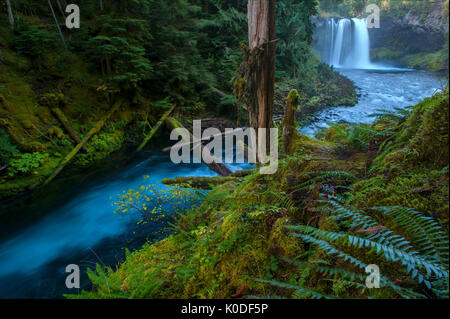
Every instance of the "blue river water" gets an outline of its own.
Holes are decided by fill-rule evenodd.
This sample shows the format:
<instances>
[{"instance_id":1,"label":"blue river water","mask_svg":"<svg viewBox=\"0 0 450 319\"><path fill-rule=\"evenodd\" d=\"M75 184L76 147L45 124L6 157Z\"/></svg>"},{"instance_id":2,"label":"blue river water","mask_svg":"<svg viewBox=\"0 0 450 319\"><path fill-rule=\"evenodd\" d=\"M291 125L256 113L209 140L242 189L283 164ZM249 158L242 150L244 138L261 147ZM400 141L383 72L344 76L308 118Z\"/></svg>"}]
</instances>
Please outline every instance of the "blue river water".
<instances>
[{"instance_id":1,"label":"blue river water","mask_svg":"<svg viewBox=\"0 0 450 319\"><path fill-rule=\"evenodd\" d=\"M152 224L138 225L139 216L127 216L122 218L114 213L114 197L126 190L135 189L142 185L155 184L162 188L166 187L160 183L162 179L187 176L217 176L203 164L173 164L170 159L170 153L164 153L159 150L166 144L143 153L125 166L93 174L81 182L77 182L67 190L53 196L52 203L40 205L39 198L31 207L24 204L8 207L10 211L3 214L32 214L40 216L30 225L21 221L7 223L8 229L2 224L2 234L11 233L0 241L0 298L59 298L64 293L75 293L65 288L65 267L70 264L78 264L83 274L87 267L93 267L96 263L114 266L124 259L124 248L136 249L142 246L145 242L160 239L158 230L162 226ZM232 171L251 168L248 164L228 165ZM84 275L81 281L82 287L89 288L89 281Z\"/></svg>"},{"instance_id":2,"label":"blue river water","mask_svg":"<svg viewBox=\"0 0 450 319\"><path fill-rule=\"evenodd\" d=\"M431 96L437 92L442 90L444 77L437 74L424 71L420 71L391 68L384 66L380 66L376 69L368 70L344 69L338 69L336 70L354 82L360 95L359 101L357 105L352 107L344 106L326 108L316 114L312 123L303 127L299 132L312 136L322 129L328 127L327 123L332 123L343 121L351 123L371 123L374 119L372 115L380 110L393 111L397 108L402 108L416 104L424 98Z\"/></svg>"}]
</instances>

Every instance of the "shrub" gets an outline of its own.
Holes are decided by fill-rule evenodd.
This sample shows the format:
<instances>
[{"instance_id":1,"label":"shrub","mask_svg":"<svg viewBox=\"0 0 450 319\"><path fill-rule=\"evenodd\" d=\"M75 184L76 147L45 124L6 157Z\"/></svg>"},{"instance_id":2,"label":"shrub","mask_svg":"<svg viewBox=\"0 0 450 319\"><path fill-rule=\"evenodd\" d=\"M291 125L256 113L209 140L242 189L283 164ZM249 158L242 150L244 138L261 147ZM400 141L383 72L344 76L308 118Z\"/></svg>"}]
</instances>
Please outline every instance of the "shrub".
<instances>
[{"instance_id":1,"label":"shrub","mask_svg":"<svg viewBox=\"0 0 450 319\"><path fill-rule=\"evenodd\" d=\"M17 175L28 175L32 173L33 169L39 168L43 162L50 156L46 153L34 152L36 153L27 153L21 154L16 157L10 161L10 166L8 169L8 174L11 178Z\"/></svg>"}]
</instances>

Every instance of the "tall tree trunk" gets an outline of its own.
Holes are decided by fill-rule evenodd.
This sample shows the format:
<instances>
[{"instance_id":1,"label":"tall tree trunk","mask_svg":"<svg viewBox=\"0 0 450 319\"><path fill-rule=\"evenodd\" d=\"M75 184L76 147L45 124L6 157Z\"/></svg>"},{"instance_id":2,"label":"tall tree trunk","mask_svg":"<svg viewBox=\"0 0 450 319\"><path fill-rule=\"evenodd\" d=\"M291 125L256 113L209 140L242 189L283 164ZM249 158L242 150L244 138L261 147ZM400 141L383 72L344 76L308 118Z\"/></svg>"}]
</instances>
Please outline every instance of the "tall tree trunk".
<instances>
[{"instance_id":1,"label":"tall tree trunk","mask_svg":"<svg viewBox=\"0 0 450 319\"><path fill-rule=\"evenodd\" d=\"M68 49L65 41L64 36L62 32L58 21L54 10L52 5L51 0L48 0L48 4L50 8L58 30L60 36L64 47L65 51L68 52Z\"/></svg>"},{"instance_id":2,"label":"tall tree trunk","mask_svg":"<svg viewBox=\"0 0 450 319\"><path fill-rule=\"evenodd\" d=\"M105 11L104 10L103 0L99 0L99 4L100 8L101 11Z\"/></svg>"},{"instance_id":3,"label":"tall tree trunk","mask_svg":"<svg viewBox=\"0 0 450 319\"><path fill-rule=\"evenodd\" d=\"M59 10L63 18L65 18L65 14L62 6L60 0L56 0L58 7Z\"/></svg>"},{"instance_id":4,"label":"tall tree trunk","mask_svg":"<svg viewBox=\"0 0 450 319\"><path fill-rule=\"evenodd\" d=\"M254 88L249 94L254 95L250 97L252 105L248 105L248 109L250 122L250 126L256 128L272 128L272 122L274 91L275 64L276 34L275 26L276 18L276 0L248 0L248 20L249 44L251 55L255 58L251 70L253 74L249 74L250 86ZM268 130L267 141L269 141L269 132Z\"/></svg>"},{"instance_id":5,"label":"tall tree trunk","mask_svg":"<svg viewBox=\"0 0 450 319\"><path fill-rule=\"evenodd\" d=\"M10 23L11 28L14 28L14 18L11 5L10 0L6 0L6 2L8 13L9 25Z\"/></svg>"}]
</instances>

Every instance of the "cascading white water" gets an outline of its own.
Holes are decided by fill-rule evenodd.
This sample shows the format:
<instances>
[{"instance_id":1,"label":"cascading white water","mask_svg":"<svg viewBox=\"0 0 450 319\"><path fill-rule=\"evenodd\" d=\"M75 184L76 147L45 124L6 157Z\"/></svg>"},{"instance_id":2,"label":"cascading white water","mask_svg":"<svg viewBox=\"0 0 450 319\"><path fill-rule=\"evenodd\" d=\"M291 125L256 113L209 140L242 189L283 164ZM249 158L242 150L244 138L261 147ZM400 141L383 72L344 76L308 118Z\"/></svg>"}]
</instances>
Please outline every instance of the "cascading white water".
<instances>
[{"instance_id":1,"label":"cascading white water","mask_svg":"<svg viewBox=\"0 0 450 319\"><path fill-rule=\"evenodd\" d=\"M353 53L352 65L357 68L364 69L373 67L370 58L370 41L369 34L367 26L365 19L356 19L352 19L353 23L354 31L354 37L352 55Z\"/></svg>"},{"instance_id":2,"label":"cascading white water","mask_svg":"<svg viewBox=\"0 0 450 319\"><path fill-rule=\"evenodd\" d=\"M340 19L338 22L333 19L328 19L326 23L326 34L324 48L326 48L322 54L322 59L327 63L338 68L345 68L366 69L377 68L370 62L370 41L369 34L365 19L352 18L354 19Z\"/></svg>"},{"instance_id":3,"label":"cascading white water","mask_svg":"<svg viewBox=\"0 0 450 319\"><path fill-rule=\"evenodd\" d=\"M348 32L346 32L350 25L350 21L346 19L341 19L337 24L337 28L334 28L337 30L336 35L337 36L331 36L334 38L333 49L331 56L331 64L335 66L339 66L342 62L341 59L343 51L343 47L344 37ZM333 23L334 26L334 20L332 23Z\"/></svg>"}]
</instances>

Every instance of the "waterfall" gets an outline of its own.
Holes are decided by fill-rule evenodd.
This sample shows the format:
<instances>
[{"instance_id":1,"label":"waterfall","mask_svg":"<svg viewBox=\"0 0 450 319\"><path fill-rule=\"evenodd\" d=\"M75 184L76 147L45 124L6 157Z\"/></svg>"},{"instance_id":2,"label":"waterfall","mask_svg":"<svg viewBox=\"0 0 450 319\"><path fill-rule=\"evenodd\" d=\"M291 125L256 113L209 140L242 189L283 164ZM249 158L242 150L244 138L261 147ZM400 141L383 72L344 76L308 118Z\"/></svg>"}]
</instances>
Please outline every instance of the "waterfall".
<instances>
[{"instance_id":1,"label":"waterfall","mask_svg":"<svg viewBox=\"0 0 450 319\"><path fill-rule=\"evenodd\" d=\"M371 68L372 65L370 59L370 43L369 34L367 26L365 19L352 19L354 28L354 39L353 46L354 44L353 51L353 62L355 67L363 69Z\"/></svg>"},{"instance_id":2,"label":"waterfall","mask_svg":"<svg viewBox=\"0 0 450 319\"><path fill-rule=\"evenodd\" d=\"M341 19L337 21L331 18L326 21L326 33L322 41L322 60L330 65L339 68L345 68L366 69L377 68L370 62L370 43L369 32L366 23L366 19L360 19L356 18L350 19Z\"/></svg>"}]
</instances>

